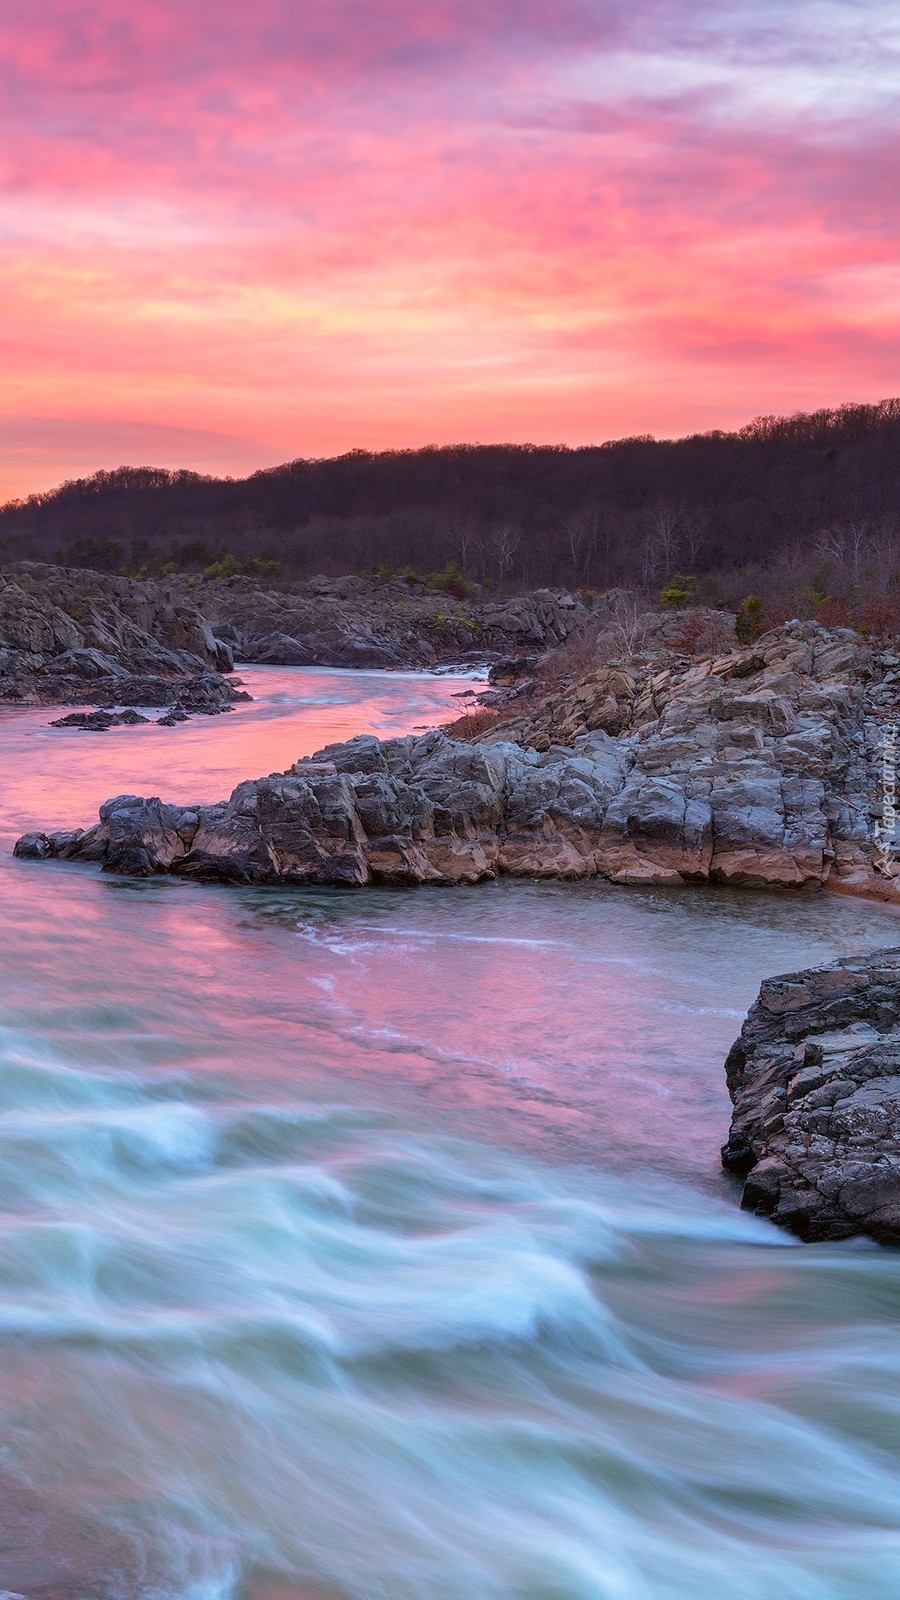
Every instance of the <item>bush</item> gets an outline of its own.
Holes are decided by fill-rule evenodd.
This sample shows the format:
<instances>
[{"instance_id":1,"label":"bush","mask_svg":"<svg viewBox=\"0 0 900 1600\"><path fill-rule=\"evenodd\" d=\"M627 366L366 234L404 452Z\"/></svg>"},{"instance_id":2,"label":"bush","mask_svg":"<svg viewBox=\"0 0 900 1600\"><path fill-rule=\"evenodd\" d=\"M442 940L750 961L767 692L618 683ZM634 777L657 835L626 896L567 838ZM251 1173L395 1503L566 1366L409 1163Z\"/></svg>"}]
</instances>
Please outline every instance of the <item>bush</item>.
<instances>
[{"instance_id":1,"label":"bush","mask_svg":"<svg viewBox=\"0 0 900 1600\"><path fill-rule=\"evenodd\" d=\"M871 601L863 608L858 621L859 631L874 638L884 638L898 632L898 614L895 607L887 603L879 601Z\"/></svg>"},{"instance_id":2,"label":"bush","mask_svg":"<svg viewBox=\"0 0 900 1600\"><path fill-rule=\"evenodd\" d=\"M499 711L487 708L479 708L465 713L462 717L447 726L445 730L449 737L459 740L473 740L488 730L499 721Z\"/></svg>"},{"instance_id":3,"label":"bush","mask_svg":"<svg viewBox=\"0 0 900 1600\"><path fill-rule=\"evenodd\" d=\"M708 630L707 618L701 612L694 612L685 618L684 622L670 637L671 646L681 654L692 655L696 653L700 644Z\"/></svg>"},{"instance_id":4,"label":"bush","mask_svg":"<svg viewBox=\"0 0 900 1600\"><path fill-rule=\"evenodd\" d=\"M253 555L241 562L231 552L227 552L204 569L204 577L212 579L225 579L238 575L273 577L280 575L282 568L282 563L274 559Z\"/></svg>"},{"instance_id":5,"label":"bush","mask_svg":"<svg viewBox=\"0 0 900 1600\"><path fill-rule=\"evenodd\" d=\"M685 608L690 605L694 597L696 586L696 579L691 576L687 576L675 573L670 579L660 593L660 600L663 608L677 610Z\"/></svg>"},{"instance_id":6,"label":"bush","mask_svg":"<svg viewBox=\"0 0 900 1600\"><path fill-rule=\"evenodd\" d=\"M204 569L204 577L211 579L226 579L237 575L240 571L240 564L235 556L229 552L224 555Z\"/></svg>"},{"instance_id":7,"label":"bush","mask_svg":"<svg viewBox=\"0 0 900 1600\"><path fill-rule=\"evenodd\" d=\"M457 562L451 560L442 571L429 574L423 580L428 587L439 592L447 593L460 600L468 598L473 593L474 585L468 580Z\"/></svg>"},{"instance_id":8,"label":"bush","mask_svg":"<svg viewBox=\"0 0 900 1600\"><path fill-rule=\"evenodd\" d=\"M737 610L735 630L738 641L743 644L753 643L759 636L763 628L763 603L757 595L749 595L744 598Z\"/></svg>"},{"instance_id":9,"label":"bush","mask_svg":"<svg viewBox=\"0 0 900 1600\"><path fill-rule=\"evenodd\" d=\"M817 619L828 628L845 627L850 624L850 614L848 605L845 601L829 597L824 600L817 608Z\"/></svg>"}]
</instances>

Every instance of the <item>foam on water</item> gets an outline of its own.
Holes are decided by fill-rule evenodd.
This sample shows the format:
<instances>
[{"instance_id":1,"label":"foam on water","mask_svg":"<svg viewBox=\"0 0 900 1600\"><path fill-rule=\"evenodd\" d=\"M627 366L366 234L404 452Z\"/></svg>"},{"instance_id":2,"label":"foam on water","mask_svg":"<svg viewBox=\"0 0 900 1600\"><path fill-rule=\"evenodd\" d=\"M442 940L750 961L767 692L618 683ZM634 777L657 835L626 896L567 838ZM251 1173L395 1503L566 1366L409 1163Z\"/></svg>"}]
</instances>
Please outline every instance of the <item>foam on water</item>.
<instances>
[{"instance_id":1,"label":"foam on water","mask_svg":"<svg viewBox=\"0 0 900 1600\"><path fill-rule=\"evenodd\" d=\"M900 1586L900 1292L894 1256L865 1244L804 1247L737 1209L715 1159L728 1119L721 1060L762 974L898 937L894 913L853 904L519 883L474 891L347 895L210 891L164 882L121 886L87 870L4 862L0 1073L0 1586L39 1598L63 1573L73 1593L137 1600L688 1600L725 1591L735 1600L895 1600ZM416 680L384 679L266 673L267 701L235 714L253 726L235 745L269 741L259 771L288 765L311 718L323 744L336 695L345 721L364 692L394 726L422 713ZM29 801L35 765L47 780L72 752L29 713L0 723L0 742L38 750L22 789L5 794L9 834ZM229 731L212 723L165 747L173 794L193 793L200 766L225 765ZM142 728L93 747L93 802L128 786L151 742Z\"/></svg>"}]
</instances>

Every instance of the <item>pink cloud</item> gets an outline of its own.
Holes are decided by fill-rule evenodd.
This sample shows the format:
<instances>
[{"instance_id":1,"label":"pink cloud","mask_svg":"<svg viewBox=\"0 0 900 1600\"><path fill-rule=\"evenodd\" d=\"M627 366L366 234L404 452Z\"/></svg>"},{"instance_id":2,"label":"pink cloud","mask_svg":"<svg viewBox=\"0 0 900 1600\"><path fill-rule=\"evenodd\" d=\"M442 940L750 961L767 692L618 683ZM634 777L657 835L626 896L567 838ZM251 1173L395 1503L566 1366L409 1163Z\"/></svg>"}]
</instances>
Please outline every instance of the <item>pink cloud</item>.
<instances>
[{"instance_id":1,"label":"pink cloud","mask_svg":"<svg viewBox=\"0 0 900 1600\"><path fill-rule=\"evenodd\" d=\"M50 483L96 443L98 466L118 447L132 459L236 469L289 454L466 437L588 440L628 431L666 432L734 423L753 413L883 393L895 388L900 292L897 275L896 135L879 96L878 0L859 6L859 60L850 60L804 26L805 0L791 19L765 6L577 3L549 8L535 0L331 0L218 1L71 4L50 0L36 12L0 0L4 45L0 63L0 417L42 422L38 453L0 451L0 495Z\"/></svg>"}]
</instances>

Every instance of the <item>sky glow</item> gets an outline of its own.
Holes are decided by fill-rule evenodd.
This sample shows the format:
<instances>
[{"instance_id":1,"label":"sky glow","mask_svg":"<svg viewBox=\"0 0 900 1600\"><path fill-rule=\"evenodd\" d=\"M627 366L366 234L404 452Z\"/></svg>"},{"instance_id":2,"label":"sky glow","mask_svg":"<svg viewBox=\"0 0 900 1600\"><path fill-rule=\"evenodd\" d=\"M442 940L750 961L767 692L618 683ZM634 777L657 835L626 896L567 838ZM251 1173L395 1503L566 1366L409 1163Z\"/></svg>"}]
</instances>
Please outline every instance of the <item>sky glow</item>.
<instances>
[{"instance_id":1,"label":"sky glow","mask_svg":"<svg viewBox=\"0 0 900 1600\"><path fill-rule=\"evenodd\" d=\"M584 443L631 433L671 434L738 425L753 416L900 392L900 211L896 199L900 128L900 21L895 6L872 0L778 5L696 0L480 0L164 0L71 2L0 0L0 342L0 499L124 461L238 473L294 456L468 439Z\"/></svg>"}]
</instances>

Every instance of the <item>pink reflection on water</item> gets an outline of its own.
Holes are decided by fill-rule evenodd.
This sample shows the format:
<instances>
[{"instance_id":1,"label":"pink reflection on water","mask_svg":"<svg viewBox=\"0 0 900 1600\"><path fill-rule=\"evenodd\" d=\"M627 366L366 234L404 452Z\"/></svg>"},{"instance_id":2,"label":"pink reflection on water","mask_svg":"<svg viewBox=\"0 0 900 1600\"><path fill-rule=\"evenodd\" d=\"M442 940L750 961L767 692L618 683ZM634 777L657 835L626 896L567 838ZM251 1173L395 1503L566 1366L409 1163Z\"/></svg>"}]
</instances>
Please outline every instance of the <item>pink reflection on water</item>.
<instances>
[{"instance_id":1,"label":"pink reflection on water","mask_svg":"<svg viewBox=\"0 0 900 1600\"><path fill-rule=\"evenodd\" d=\"M171 729L153 725L99 733L51 728L50 721L71 708L0 709L5 772L0 804L0 827L5 832L90 824L103 800L126 791L186 803L209 803L223 798L242 780L286 769L293 761L322 747L366 732L387 738L440 724L460 715L458 695L472 688L472 679L340 670L247 667L238 674L254 699L217 718L199 717Z\"/></svg>"}]
</instances>

